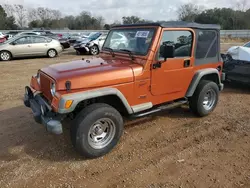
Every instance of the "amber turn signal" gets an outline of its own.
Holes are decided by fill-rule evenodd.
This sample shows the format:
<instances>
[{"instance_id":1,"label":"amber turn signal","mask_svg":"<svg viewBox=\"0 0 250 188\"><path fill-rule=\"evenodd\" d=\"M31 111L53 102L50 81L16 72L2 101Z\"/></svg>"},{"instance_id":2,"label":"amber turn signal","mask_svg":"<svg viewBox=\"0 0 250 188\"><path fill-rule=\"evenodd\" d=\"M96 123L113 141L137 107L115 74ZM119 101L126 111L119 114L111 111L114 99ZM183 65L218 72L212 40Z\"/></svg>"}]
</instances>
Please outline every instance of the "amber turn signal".
<instances>
[{"instance_id":1,"label":"amber turn signal","mask_svg":"<svg viewBox=\"0 0 250 188\"><path fill-rule=\"evenodd\" d=\"M70 108L73 102L73 100L67 100L65 104L65 108L67 109Z\"/></svg>"}]
</instances>

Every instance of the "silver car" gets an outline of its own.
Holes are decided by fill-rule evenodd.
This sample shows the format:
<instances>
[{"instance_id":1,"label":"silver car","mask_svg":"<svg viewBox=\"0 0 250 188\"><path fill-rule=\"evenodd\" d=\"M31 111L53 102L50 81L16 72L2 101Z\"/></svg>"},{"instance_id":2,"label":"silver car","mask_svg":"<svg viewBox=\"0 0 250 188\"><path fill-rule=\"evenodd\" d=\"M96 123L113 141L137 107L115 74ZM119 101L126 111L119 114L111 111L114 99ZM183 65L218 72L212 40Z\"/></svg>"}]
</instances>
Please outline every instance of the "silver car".
<instances>
[{"instance_id":1,"label":"silver car","mask_svg":"<svg viewBox=\"0 0 250 188\"><path fill-rule=\"evenodd\" d=\"M47 56L53 58L57 56L58 54L62 52L62 48L60 42L57 40L42 36L34 36L27 35L23 36L17 36L10 39L1 44L0 45L0 60L5 61L11 60L11 59L16 57Z\"/></svg>"},{"instance_id":2,"label":"silver car","mask_svg":"<svg viewBox=\"0 0 250 188\"><path fill-rule=\"evenodd\" d=\"M107 36L107 33L97 32L93 32L95 33L91 33L87 38L81 40L77 40L73 46L76 51L77 54L80 54L86 52L90 53L91 55L95 55L99 54L100 50L101 50L105 40Z\"/></svg>"}]
</instances>

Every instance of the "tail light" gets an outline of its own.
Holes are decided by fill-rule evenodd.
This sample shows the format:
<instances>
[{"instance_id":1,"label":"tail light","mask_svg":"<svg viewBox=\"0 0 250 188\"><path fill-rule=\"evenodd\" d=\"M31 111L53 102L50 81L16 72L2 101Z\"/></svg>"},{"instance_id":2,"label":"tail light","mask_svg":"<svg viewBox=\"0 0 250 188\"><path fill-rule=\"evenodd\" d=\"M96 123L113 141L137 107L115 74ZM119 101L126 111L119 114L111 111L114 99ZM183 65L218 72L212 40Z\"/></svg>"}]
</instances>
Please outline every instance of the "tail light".
<instances>
[{"instance_id":1,"label":"tail light","mask_svg":"<svg viewBox=\"0 0 250 188\"><path fill-rule=\"evenodd\" d=\"M62 34L58 34L58 37L61 38L62 38Z\"/></svg>"}]
</instances>

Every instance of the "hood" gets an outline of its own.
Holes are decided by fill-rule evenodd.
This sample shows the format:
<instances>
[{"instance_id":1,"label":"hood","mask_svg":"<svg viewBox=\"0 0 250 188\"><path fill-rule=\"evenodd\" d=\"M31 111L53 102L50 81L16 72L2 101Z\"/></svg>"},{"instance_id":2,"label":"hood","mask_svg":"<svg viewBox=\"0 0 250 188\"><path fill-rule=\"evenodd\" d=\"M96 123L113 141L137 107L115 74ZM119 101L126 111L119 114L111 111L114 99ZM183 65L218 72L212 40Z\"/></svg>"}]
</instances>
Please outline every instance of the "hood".
<instances>
[{"instance_id":1,"label":"hood","mask_svg":"<svg viewBox=\"0 0 250 188\"><path fill-rule=\"evenodd\" d=\"M93 40L91 40L87 38L80 38L82 39L77 39L74 44L76 45L85 44L92 41Z\"/></svg>"},{"instance_id":2,"label":"hood","mask_svg":"<svg viewBox=\"0 0 250 188\"><path fill-rule=\"evenodd\" d=\"M119 84L128 83L134 81L134 74L133 70L135 67L135 65L132 65L130 61L126 60L105 60L99 57L95 57L87 59L57 64L52 65L40 70L42 71L51 77L56 81L57 90L65 90L65 82L70 80L71 84L71 89L80 89L89 88L102 87ZM139 68L139 70L143 70L141 65L137 65ZM138 73L138 68L136 70Z\"/></svg>"},{"instance_id":3,"label":"hood","mask_svg":"<svg viewBox=\"0 0 250 188\"><path fill-rule=\"evenodd\" d=\"M85 38L79 42L82 44L85 44L94 40L87 38Z\"/></svg>"}]
</instances>

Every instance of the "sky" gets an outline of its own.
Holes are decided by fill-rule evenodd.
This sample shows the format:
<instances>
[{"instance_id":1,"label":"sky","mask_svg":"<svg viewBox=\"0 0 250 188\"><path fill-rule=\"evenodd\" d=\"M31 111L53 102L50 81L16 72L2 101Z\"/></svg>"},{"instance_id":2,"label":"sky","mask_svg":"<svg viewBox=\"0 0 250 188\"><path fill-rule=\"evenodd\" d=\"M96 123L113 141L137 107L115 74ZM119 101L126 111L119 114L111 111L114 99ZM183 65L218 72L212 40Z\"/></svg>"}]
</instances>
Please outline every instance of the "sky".
<instances>
[{"instance_id":1,"label":"sky","mask_svg":"<svg viewBox=\"0 0 250 188\"><path fill-rule=\"evenodd\" d=\"M112 23L116 20L120 21L123 16L128 16L135 15L145 19L156 21L157 20L171 20L177 18L177 9L180 5L191 1L189 0L69 0L20 0L0 0L0 4L6 3L21 4L30 7L36 7L41 6L59 10L65 15L76 15L82 11L88 11L94 16L104 16L106 23ZM206 8L211 8L218 7L229 6L231 0L192 0L192 2L205 7Z\"/></svg>"}]
</instances>

